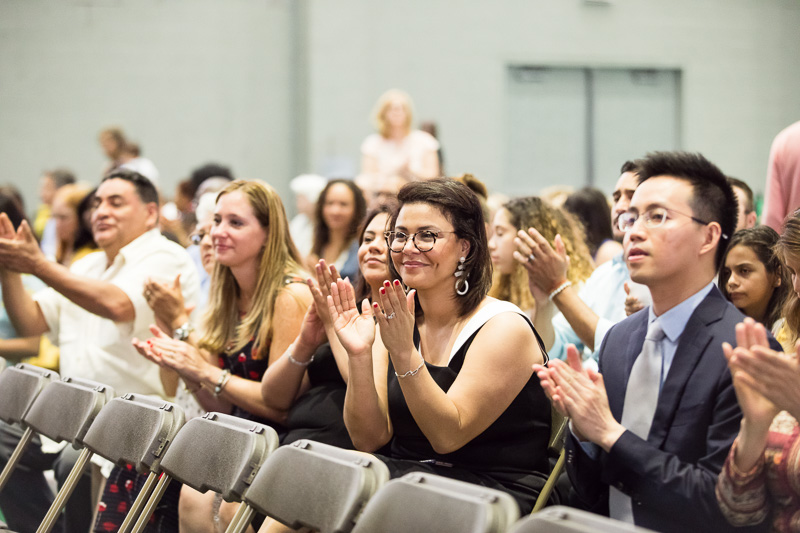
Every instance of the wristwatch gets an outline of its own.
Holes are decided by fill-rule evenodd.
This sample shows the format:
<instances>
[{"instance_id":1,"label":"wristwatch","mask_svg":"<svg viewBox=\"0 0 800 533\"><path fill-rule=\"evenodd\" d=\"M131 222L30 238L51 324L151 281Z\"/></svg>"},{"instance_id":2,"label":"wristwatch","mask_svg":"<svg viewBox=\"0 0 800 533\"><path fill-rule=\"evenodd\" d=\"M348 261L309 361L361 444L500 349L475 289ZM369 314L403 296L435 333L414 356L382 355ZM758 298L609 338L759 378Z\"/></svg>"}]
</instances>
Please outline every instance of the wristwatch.
<instances>
[{"instance_id":1,"label":"wristwatch","mask_svg":"<svg viewBox=\"0 0 800 533\"><path fill-rule=\"evenodd\" d=\"M181 341L185 341L194 330L194 327L188 321L173 331L173 338Z\"/></svg>"}]
</instances>

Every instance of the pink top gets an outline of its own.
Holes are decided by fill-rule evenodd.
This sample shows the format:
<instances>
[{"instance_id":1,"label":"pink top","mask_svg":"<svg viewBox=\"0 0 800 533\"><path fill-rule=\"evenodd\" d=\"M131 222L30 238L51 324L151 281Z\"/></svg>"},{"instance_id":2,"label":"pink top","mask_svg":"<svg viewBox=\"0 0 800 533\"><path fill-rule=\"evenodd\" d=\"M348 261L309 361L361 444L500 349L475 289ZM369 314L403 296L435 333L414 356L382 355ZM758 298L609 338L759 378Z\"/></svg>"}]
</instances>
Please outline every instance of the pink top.
<instances>
[{"instance_id":1,"label":"pink top","mask_svg":"<svg viewBox=\"0 0 800 533\"><path fill-rule=\"evenodd\" d=\"M733 464L733 455L739 440L734 443L718 480L716 492L721 511L732 525L737 526L760 524L771 512L772 524L771 530L779 533L800 532L800 432L797 421L785 411L776 416L770 428L767 444L762 460L749 472L741 472Z\"/></svg>"},{"instance_id":2,"label":"pink top","mask_svg":"<svg viewBox=\"0 0 800 533\"><path fill-rule=\"evenodd\" d=\"M765 205L762 219L762 223L771 227L780 233L785 218L800 206L800 122L796 122L779 133L775 138L771 148L768 169L765 197Z\"/></svg>"},{"instance_id":3,"label":"pink top","mask_svg":"<svg viewBox=\"0 0 800 533\"><path fill-rule=\"evenodd\" d=\"M434 177L432 176L423 176L425 156L438 150L439 144L437 140L428 133L418 130L413 130L400 141L385 138L378 134L369 135L361 145L361 154L374 158L377 164L377 172L385 175L401 174L409 172L418 177Z\"/></svg>"}]
</instances>

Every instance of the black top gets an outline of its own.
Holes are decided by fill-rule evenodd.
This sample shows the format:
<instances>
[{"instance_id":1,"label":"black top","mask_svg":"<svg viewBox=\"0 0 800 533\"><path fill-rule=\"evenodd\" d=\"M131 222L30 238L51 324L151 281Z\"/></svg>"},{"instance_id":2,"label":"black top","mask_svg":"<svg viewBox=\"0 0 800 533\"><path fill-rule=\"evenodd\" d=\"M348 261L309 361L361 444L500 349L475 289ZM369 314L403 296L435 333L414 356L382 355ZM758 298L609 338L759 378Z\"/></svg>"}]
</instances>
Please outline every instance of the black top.
<instances>
[{"instance_id":1,"label":"black top","mask_svg":"<svg viewBox=\"0 0 800 533\"><path fill-rule=\"evenodd\" d=\"M343 421L343 413L346 385L342 377L329 344L325 343L318 348L307 370L311 386L304 394L297 399L288 414L287 427L288 431L280 443L287 444L302 439L309 439L347 449L355 449Z\"/></svg>"},{"instance_id":2,"label":"black top","mask_svg":"<svg viewBox=\"0 0 800 533\"><path fill-rule=\"evenodd\" d=\"M419 428L407 406L404 396L390 360L388 376L388 397L389 413L395 435L390 444L391 458L421 461L434 461L486 474L549 472L547 449L551 428L551 412L550 403L541 387L538 377L533 375L507 409L482 433L456 451L446 454L437 453ZM461 346L447 366L435 366L426 362L426 367L434 380L446 393L461 370L467 352L480 328ZM540 338L534 329L538 342L542 345ZM415 330L415 344L419 335Z\"/></svg>"}]
</instances>

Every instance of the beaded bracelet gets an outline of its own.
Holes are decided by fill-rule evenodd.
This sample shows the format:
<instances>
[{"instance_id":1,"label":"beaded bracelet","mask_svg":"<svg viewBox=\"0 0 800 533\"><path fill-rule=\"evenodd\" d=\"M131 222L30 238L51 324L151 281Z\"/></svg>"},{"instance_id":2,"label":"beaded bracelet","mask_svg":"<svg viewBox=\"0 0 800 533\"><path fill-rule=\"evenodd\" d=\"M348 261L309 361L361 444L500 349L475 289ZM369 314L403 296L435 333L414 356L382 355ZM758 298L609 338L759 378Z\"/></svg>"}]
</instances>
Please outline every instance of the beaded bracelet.
<instances>
[{"instance_id":1,"label":"beaded bracelet","mask_svg":"<svg viewBox=\"0 0 800 533\"><path fill-rule=\"evenodd\" d=\"M215 387L213 391L214 396L217 397L222 391L227 384L231 376L229 369L224 369L221 374L220 378Z\"/></svg>"},{"instance_id":2,"label":"beaded bracelet","mask_svg":"<svg viewBox=\"0 0 800 533\"><path fill-rule=\"evenodd\" d=\"M566 280L550 293L548 297L549 301L551 301L559 294L568 287L572 285L572 281Z\"/></svg>"},{"instance_id":3,"label":"beaded bracelet","mask_svg":"<svg viewBox=\"0 0 800 533\"><path fill-rule=\"evenodd\" d=\"M401 379L409 377L414 376L420 371L425 364L425 360L423 358L420 364L416 369L407 371L403 374L398 374L395 370L395 374L398 379Z\"/></svg>"}]
</instances>

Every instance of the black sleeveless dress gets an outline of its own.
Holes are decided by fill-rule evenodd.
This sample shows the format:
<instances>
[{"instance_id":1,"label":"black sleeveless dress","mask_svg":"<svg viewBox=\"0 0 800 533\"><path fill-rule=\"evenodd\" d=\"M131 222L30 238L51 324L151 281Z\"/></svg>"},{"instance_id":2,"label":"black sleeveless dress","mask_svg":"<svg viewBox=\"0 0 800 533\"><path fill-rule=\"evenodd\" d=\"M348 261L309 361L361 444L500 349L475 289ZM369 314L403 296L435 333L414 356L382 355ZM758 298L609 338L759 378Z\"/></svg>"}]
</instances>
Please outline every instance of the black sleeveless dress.
<instances>
[{"instance_id":1,"label":"black sleeveless dress","mask_svg":"<svg viewBox=\"0 0 800 533\"><path fill-rule=\"evenodd\" d=\"M390 359L388 378L388 405L394 433L389 445L389 457L379 457L385 461L393 478L412 472L428 472L505 491L516 499L523 515L531 512L536 499L546 480L549 469L547 449L551 428L551 410L549 401L541 387L537 376L533 375L507 409L482 433L458 450L447 454L437 453L419 428L408 408ZM426 363L426 368L440 388L446 392L454 382L463 365L466 354L480 328L462 344L447 366L436 366ZM545 355L543 343L534 329L537 340ZM418 341L418 334L415 330L415 345Z\"/></svg>"},{"instance_id":2,"label":"black sleeveless dress","mask_svg":"<svg viewBox=\"0 0 800 533\"><path fill-rule=\"evenodd\" d=\"M325 343L318 348L307 370L311 386L304 394L297 399L288 413L286 434L281 438L281 444L288 444L301 439L309 439L347 449L354 449L351 439L344 424L343 415L346 385L342 377L329 344Z\"/></svg>"}]
</instances>

